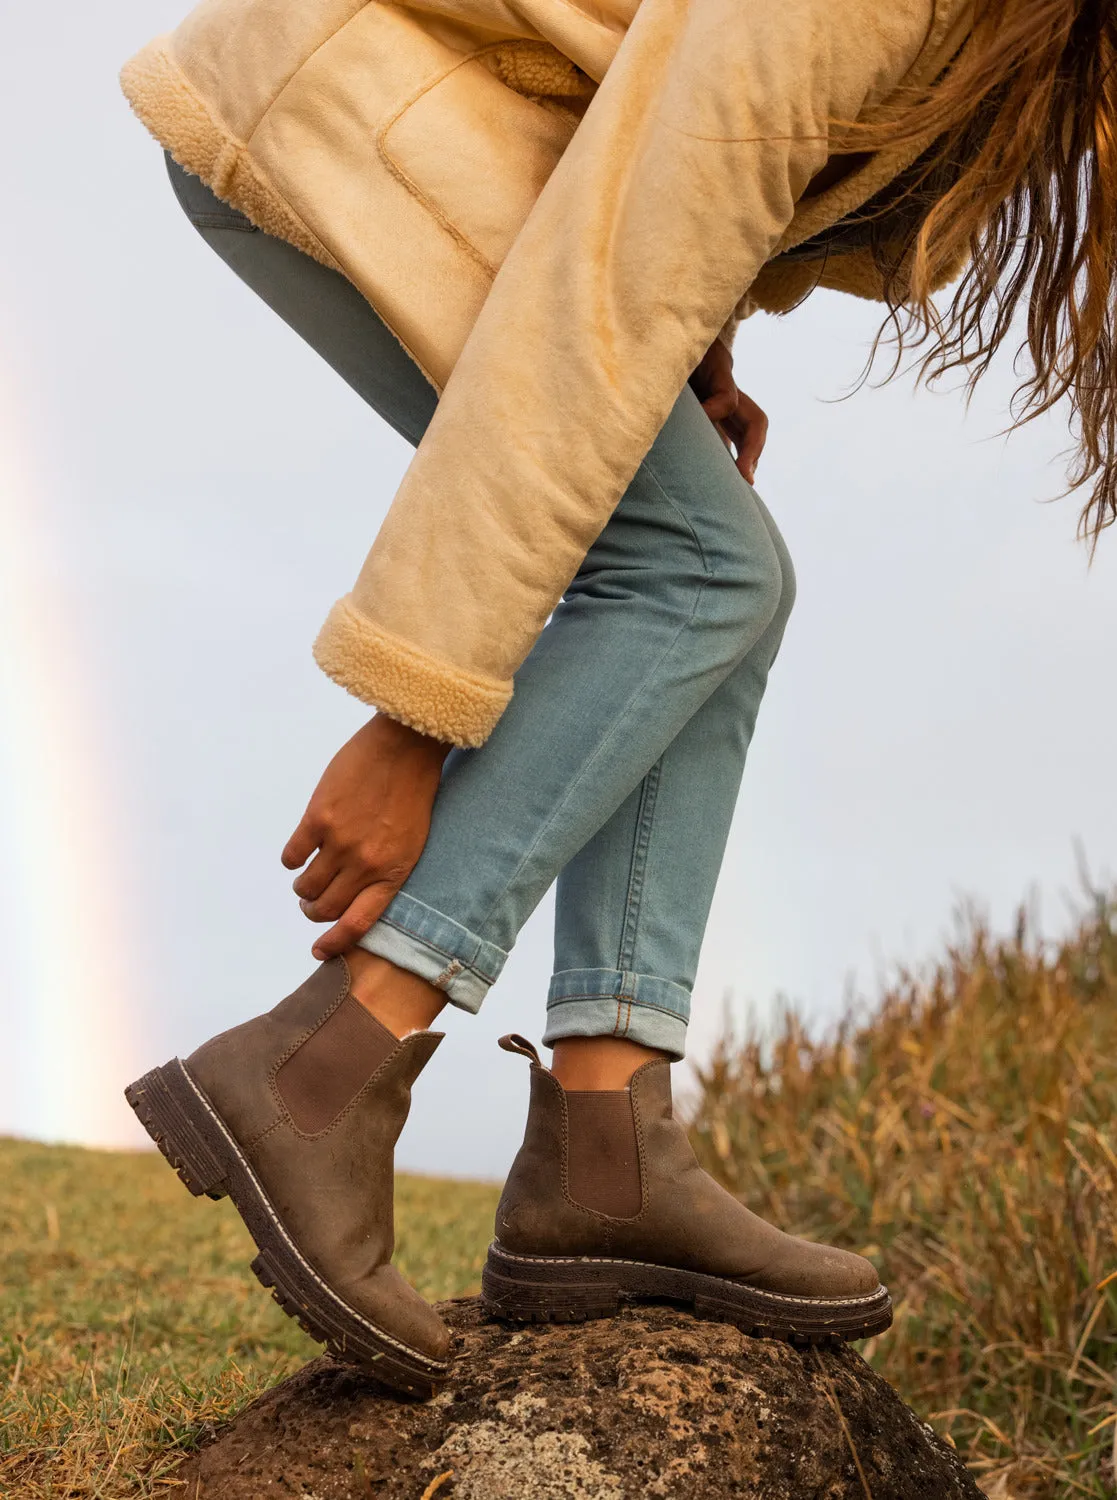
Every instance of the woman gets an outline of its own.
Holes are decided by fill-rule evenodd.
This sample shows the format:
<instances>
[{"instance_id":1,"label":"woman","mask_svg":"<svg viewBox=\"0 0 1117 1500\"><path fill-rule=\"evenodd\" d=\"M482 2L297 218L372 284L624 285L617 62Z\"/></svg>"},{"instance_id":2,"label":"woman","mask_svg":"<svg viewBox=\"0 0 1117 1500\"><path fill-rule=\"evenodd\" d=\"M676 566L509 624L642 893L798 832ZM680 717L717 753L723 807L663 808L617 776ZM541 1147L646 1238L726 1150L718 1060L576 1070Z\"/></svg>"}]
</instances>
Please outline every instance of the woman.
<instances>
[{"instance_id":1,"label":"woman","mask_svg":"<svg viewBox=\"0 0 1117 1500\"><path fill-rule=\"evenodd\" d=\"M512 1319L580 1318L610 1313L621 1299L666 1297L771 1336L861 1338L889 1325L890 1301L868 1260L786 1235L755 1217L701 1172L671 1111L670 1063L681 1057L697 956L756 712L791 609L794 579L783 541L752 485L766 422L733 382L729 347L737 322L756 307L782 312L820 284L885 301L901 337L933 337L930 359L982 372L1020 301L1027 300L1031 414L1069 391L1082 433L1076 483L1096 480L1083 520L1094 536L1114 515L1112 380L1117 26L1108 5L1073 0L642 0L315 0L206 0L173 35L151 44L124 68L125 93L165 149L181 204L211 246L418 450L351 594L335 605L314 647L323 670L378 711L331 762L283 855L305 915L331 927L312 947L322 967L275 1008L144 1077L127 1092L142 1121L195 1193L230 1194L261 1249L254 1269L316 1338L400 1389L429 1393L447 1373L445 1326L392 1268L392 1156L415 1078L441 1038L429 1028L446 1002L476 1012L532 908L557 879L556 963L547 1004L551 1070L520 1037L501 1042L533 1063L526 1135L501 1199L483 1287L489 1308ZM935 315L929 298L969 262L949 313Z\"/></svg>"}]
</instances>

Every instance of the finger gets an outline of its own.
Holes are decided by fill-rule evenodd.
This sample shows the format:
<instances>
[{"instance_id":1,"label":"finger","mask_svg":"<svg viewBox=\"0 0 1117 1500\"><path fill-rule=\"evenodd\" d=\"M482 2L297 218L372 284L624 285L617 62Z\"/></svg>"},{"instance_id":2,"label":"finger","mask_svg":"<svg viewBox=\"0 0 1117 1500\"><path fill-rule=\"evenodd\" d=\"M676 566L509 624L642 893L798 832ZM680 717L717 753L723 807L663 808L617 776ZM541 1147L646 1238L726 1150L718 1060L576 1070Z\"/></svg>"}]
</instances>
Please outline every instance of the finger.
<instances>
[{"instance_id":1,"label":"finger","mask_svg":"<svg viewBox=\"0 0 1117 1500\"><path fill-rule=\"evenodd\" d=\"M702 403L703 409L710 420L716 423L730 417L736 412L738 404L738 392L730 377L727 384L716 383L710 394Z\"/></svg>"},{"instance_id":2,"label":"finger","mask_svg":"<svg viewBox=\"0 0 1117 1500\"><path fill-rule=\"evenodd\" d=\"M758 442L749 434L738 447L738 454L736 464L739 471L750 485L755 485L757 467L763 446L763 442Z\"/></svg>"},{"instance_id":3,"label":"finger","mask_svg":"<svg viewBox=\"0 0 1117 1500\"><path fill-rule=\"evenodd\" d=\"M736 456L739 452L745 440L745 429L738 416L734 413L719 424L719 428L731 453Z\"/></svg>"},{"instance_id":4,"label":"finger","mask_svg":"<svg viewBox=\"0 0 1117 1500\"><path fill-rule=\"evenodd\" d=\"M736 466L747 482L754 485L757 465L766 442L768 423L767 415L753 402L742 395L735 415L724 424L733 438L737 453Z\"/></svg>"},{"instance_id":5,"label":"finger","mask_svg":"<svg viewBox=\"0 0 1117 1500\"><path fill-rule=\"evenodd\" d=\"M728 364L717 368L712 372L708 394L702 402L703 409L712 422L716 423L730 417L737 411L740 394L732 376L732 366Z\"/></svg>"},{"instance_id":6,"label":"finger","mask_svg":"<svg viewBox=\"0 0 1117 1500\"><path fill-rule=\"evenodd\" d=\"M756 437L751 425L742 429L735 443L737 450L736 467L749 484L755 484L757 466L764 441Z\"/></svg>"},{"instance_id":7,"label":"finger","mask_svg":"<svg viewBox=\"0 0 1117 1500\"><path fill-rule=\"evenodd\" d=\"M735 415L725 421L721 425L728 438L727 446L734 455L735 466L743 478L752 485L755 481L756 459L758 455L750 450L748 430Z\"/></svg>"},{"instance_id":8,"label":"finger","mask_svg":"<svg viewBox=\"0 0 1117 1500\"><path fill-rule=\"evenodd\" d=\"M284 866L289 869L297 869L304 864L320 843L320 836L308 810L282 851L281 860Z\"/></svg>"},{"instance_id":9,"label":"finger","mask_svg":"<svg viewBox=\"0 0 1117 1500\"><path fill-rule=\"evenodd\" d=\"M305 900L315 901L323 893L335 878L341 865L341 859L337 853L323 846L307 867L292 883L292 888L297 896Z\"/></svg>"},{"instance_id":10,"label":"finger","mask_svg":"<svg viewBox=\"0 0 1117 1500\"><path fill-rule=\"evenodd\" d=\"M333 921L340 919L361 891L372 886L389 886L397 890L401 888L410 872L410 868L385 869L383 865L373 866L367 860L354 862L339 869L335 876L315 899L300 901L301 909L309 919L316 922Z\"/></svg>"},{"instance_id":11,"label":"finger","mask_svg":"<svg viewBox=\"0 0 1117 1500\"><path fill-rule=\"evenodd\" d=\"M765 446L769 428L769 420L767 414L753 401L743 393L740 393L738 405L738 415L748 430L750 442L755 445L755 455L758 460Z\"/></svg>"},{"instance_id":12,"label":"finger","mask_svg":"<svg viewBox=\"0 0 1117 1500\"><path fill-rule=\"evenodd\" d=\"M314 942L311 952L315 958L324 961L345 952L355 944L379 919L398 889L393 883L380 883L367 887L355 898L336 925Z\"/></svg>"}]
</instances>

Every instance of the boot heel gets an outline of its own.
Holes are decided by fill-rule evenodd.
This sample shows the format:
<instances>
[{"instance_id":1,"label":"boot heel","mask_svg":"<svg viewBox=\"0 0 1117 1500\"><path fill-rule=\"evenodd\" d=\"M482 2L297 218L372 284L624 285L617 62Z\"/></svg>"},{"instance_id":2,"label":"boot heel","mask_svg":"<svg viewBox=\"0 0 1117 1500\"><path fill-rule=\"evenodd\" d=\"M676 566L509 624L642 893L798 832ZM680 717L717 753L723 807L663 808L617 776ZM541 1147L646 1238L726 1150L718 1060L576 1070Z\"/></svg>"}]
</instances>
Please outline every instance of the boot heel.
<instances>
[{"instance_id":1,"label":"boot heel","mask_svg":"<svg viewBox=\"0 0 1117 1500\"><path fill-rule=\"evenodd\" d=\"M125 1097L152 1140L192 1194L218 1200L228 1195L227 1172L214 1137L216 1133L206 1120L196 1092L179 1059L152 1070L125 1089Z\"/></svg>"},{"instance_id":2,"label":"boot heel","mask_svg":"<svg viewBox=\"0 0 1117 1500\"><path fill-rule=\"evenodd\" d=\"M576 1262L541 1257L510 1256L495 1242L489 1250L482 1276L482 1303L491 1317L513 1321L536 1322L577 1322L616 1315L621 1301L619 1288L608 1281L591 1279Z\"/></svg>"}]
</instances>

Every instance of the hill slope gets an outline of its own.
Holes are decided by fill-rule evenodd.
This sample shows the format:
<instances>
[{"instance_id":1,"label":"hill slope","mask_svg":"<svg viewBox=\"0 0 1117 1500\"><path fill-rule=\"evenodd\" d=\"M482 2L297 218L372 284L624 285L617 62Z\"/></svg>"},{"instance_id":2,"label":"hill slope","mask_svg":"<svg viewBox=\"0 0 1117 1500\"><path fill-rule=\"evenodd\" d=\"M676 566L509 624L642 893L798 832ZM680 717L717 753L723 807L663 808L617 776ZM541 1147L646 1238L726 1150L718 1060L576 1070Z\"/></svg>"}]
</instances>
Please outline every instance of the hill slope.
<instances>
[{"instance_id":1,"label":"hill slope","mask_svg":"<svg viewBox=\"0 0 1117 1500\"><path fill-rule=\"evenodd\" d=\"M900 980L875 1008L850 1017L835 1036L813 1040L792 1012L768 1040L728 1037L702 1078L692 1131L704 1163L753 1207L787 1228L858 1248L878 1262L898 1304L895 1328L862 1352L959 1449L990 1494L1004 1500L1113 1499L1117 1403L1117 907L1101 899L1075 935L1047 951L1020 930L1004 942L972 928L933 972ZM114 1500L160 1492L178 1461L221 1422L318 1352L263 1294L248 1269L251 1244L230 1205L193 1201L156 1155L109 1153L0 1140L0 1495L26 1500ZM398 1193L401 1268L431 1300L475 1292L498 1191L495 1186L404 1177Z\"/></svg>"},{"instance_id":2,"label":"hill slope","mask_svg":"<svg viewBox=\"0 0 1117 1500\"><path fill-rule=\"evenodd\" d=\"M1030 940L1023 916L1012 938L998 941L971 923L944 960L920 978L905 975L870 1013L849 1017L832 1037L811 1041L792 1012L767 1040L727 1038L704 1075L692 1131L704 1164L757 1211L786 1228L858 1249L874 1258L898 1305L894 1328L864 1353L907 1399L955 1441L991 1493L1011 1497L1113 1496L1117 1404L1117 906L1100 897L1077 931L1060 946L1046 947Z\"/></svg>"}]
</instances>

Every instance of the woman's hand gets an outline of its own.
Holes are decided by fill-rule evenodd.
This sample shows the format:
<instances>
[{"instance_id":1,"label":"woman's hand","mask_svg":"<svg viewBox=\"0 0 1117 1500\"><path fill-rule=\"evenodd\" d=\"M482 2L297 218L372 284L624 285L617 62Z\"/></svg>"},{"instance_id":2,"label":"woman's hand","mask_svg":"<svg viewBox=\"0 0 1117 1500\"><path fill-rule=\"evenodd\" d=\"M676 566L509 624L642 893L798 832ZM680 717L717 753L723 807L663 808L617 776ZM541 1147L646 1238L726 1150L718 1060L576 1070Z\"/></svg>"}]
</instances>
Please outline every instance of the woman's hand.
<instances>
[{"instance_id":1,"label":"woman's hand","mask_svg":"<svg viewBox=\"0 0 1117 1500\"><path fill-rule=\"evenodd\" d=\"M736 467L749 484L755 483L756 466L765 444L768 427L768 417L749 397L739 390L734 380L732 353L720 338L715 340L690 378L689 384L698 396L706 413L731 451L736 450Z\"/></svg>"},{"instance_id":2,"label":"woman's hand","mask_svg":"<svg viewBox=\"0 0 1117 1500\"><path fill-rule=\"evenodd\" d=\"M411 873L425 845L442 766L450 746L429 738L380 713L347 742L328 765L295 832L282 852L282 863L295 870L314 857L292 885L309 920L336 924L313 944L312 954L321 961L345 952L376 921Z\"/></svg>"}]
</instances>

